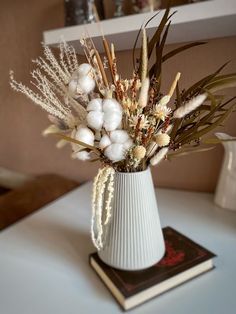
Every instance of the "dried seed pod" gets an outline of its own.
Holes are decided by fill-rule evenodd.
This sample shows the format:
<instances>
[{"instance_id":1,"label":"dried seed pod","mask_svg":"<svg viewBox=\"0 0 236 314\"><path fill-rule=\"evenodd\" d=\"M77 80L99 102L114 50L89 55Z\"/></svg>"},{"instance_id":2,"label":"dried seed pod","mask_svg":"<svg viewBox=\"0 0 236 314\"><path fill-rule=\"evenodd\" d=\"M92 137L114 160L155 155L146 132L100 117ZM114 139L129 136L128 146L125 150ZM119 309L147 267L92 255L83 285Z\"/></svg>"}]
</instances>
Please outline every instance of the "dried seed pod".
<instances>
[{"instance_id":1,"label":"dried seed pod","mask_svg":"<svg viewBox=\"0 0 236 314\"><path fill-rule=\"evenodd\" d=\"M138 145L140 146L136 146L133 150L133 154L134 158L138 159L139 160L143 159L145 156L146 152L146 148L144 146Z\"/></svg>"},{"instance_id":2,"label":"dried seed pod","mask_svg":"<svg viewBox=\"0 0 236 314\"><path fill-rule=\"evenodd\" d=\"M163 147L168 145L170 142L170 136L168 134L164 133L165 134L157 134L155 137L155 141L158 145L159 147Z\"/></svg>"}]
</instances>

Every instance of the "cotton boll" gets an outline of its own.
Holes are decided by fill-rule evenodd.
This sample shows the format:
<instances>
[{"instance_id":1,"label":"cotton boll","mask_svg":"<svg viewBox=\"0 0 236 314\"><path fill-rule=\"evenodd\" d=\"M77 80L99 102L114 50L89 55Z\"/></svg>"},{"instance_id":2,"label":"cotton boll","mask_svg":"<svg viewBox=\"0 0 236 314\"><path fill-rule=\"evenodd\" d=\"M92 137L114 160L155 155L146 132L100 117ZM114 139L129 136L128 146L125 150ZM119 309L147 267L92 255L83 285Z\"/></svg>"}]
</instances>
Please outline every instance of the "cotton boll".
<instances>
[{"instance_id":1,"label":"cotton boll","mask_svg":"<svg viewBox=\"0 0 236 314\"><path fill-rule=\"evenodd\" d=\"M111 112L109 111L104 113L104 125L103 123L104 128L108 131L115 131L113 130L117 129L121 122L122 118L122 114L118 112Z\"/></svg>"},{"instance_id":2,"label":"cotton boll","mask_svg":"<svg viewBox=\"0 0 236 314\"><path fill-rule=\"evenodd\" d=\"M102 109L102 99L100 98L97 98L93 99L89 102L87 107L87 111L100 111L101 113Z\"/></svg>"},{"instance_id":3,"label":"cotton boll","mask_svg":"<svg viewBox=\"0 0 236 314\"><path fill-rule=\"evenodd\" d=\"M77 72L80 77L83 76L87 76L92 70L93 69L91 65L87 63L84 63L82 64L78 67Z\"/></svg>"},{"instance_id":4,"label":"cotton boll","mask_svg":"<svg viewBox=\"0 0 236 314\"><path fill-rule=\"evenodd\" d=\"M84 93L88 94L88 93L92 92L95 87L95 83L94 79L93 79L89 76L83 76L78 79L78 89L79 89Z\"/></svg>"},{"instance_id":5,"label":"cotton boll","mask_svg":"<svg viewBox=\"0 0 236 314\"><path fill-rule=\"evenodd\" d=\"M110 144L111 146L111 141L108 135L104 134L106 135L103 135L99 143L99 148L103 149L109 146Z\"/></svg>"},{"instance_id":6,"label":"cotton boll","mask_svg":"<svg viewBox=\"0 0 236 314\"><path fill-rule=\"evenodd\" d=\"M80 151L78 150L82 148L81 145L76 144L71 142L72 149L75 153L75 151ZM74 129L71 134L71 138L76 139L76 137L77 129Z\"/></svg>"},{"instance_id":7,"label":"cotton boll","mask_svg":"<svg viewBox=\"0 0 236 314\"><path fill-rule=\"evenodd\" d=\"M103 110L105 113L108 112L117 112L122 113L122 109L120 104L114 99L105 99L103 102Z\"/></svg>"},{"instance_id":8,"label":"cotton boll","mask_svg":"<svg viewBox=\"0 0 236 314\"><path fill-rule=\"evenodd\" d=\"M129 136L127 132L123 130L115 130L111 132L110 137L111 141L114 143L120 143L122 144L126 142L129 138Z\"/></svg>"},{"instance_id":9,"label":"cotton boll","mask_svg":"<svg viewBox=\"0 0 236 314\"><path fill-rule=\"evenodd\" d=\"M104 118L103 119L104 114L103 112L95 111L90 111L87 116L87 122L89 126L96 130L101 130L102 126L103 126Z\"/></svg>"},{"instance_id":10,"label":"cotton boll","mask_svg":"<svg viewBox=\"0 0 236 314\"><path fill-rule=\"evenodd\" d=\"M124 159L125 157L125 152L124 148L122 144L120 144L114 143L116 144L112 144L106 148L104 152L105 156L111 160L111 161L116 162L117 162Z\"/></svg>"},{"instance_id":11,"label":"cotton boll","mask_svg":"<svg viewBox=\"0 0 236 314\"><path fill-rule=\"evenodd\" d=\"M75 157L80 160L85 161L91 159L90 153L84 150L76 153L75 152Z\"/></svg>"},{"instance_id":12,"label":"cotton boll","mask_svg":"<svg viewBox=\"0 0 236 314\"><path fill-rule=\"evenodd\" d=\"M95 138L93 133L89 128L85 127L81 127L75 132L74 137L75 139L89 145L93 146L94 144L94 140Z\"/></svg>"},{"instance_id":13,"label":"cotton boll","mask_svg":"<svg viewBox=\"0 0 236 314\"><path fill-rule=\"evenodd\" d=\"M124 149L127 150L131 148L133 144L133 142L131 138L129 138L123 145Z\"/></svg>"},{"instance_id":14,"label":"cotton boll","mask_svg":"<svg viewBox=\"0 0 236 314\"><path fill-rule=\"evenodd\" d=\"M77 80L71 80L69 83L68 87L69 93L73 96L77 95L76 94L77 88L77 84L78 86Z\"/></svg>"}]
</instances>

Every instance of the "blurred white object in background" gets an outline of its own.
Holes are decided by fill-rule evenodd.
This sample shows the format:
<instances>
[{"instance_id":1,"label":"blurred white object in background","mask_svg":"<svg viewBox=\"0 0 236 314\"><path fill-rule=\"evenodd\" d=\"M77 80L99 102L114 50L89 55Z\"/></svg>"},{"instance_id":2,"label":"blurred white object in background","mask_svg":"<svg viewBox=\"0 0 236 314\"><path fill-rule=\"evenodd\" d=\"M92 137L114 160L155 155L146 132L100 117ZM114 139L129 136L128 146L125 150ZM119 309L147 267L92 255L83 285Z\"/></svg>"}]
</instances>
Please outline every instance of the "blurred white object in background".
<instances>
[{"instance_id":1,"label":"blurred white object in background","mask_svg":"<svg viewBox=\"0 0 236 314\"><path fill-rule=\"evenodd\" d=\"M221 143L224 146L225 152L221 170L219 177L214 200L216 204L223 208L231 209L232 210L236 210L236 141L226 141ZM222 133L214 133L218 138L224 140L229 140L234 138L228 134Z\"/></svg>"},{"instance_id":2,"label":"blurred white object in background","mask_svg":"<svg viewBox=\"0 0 236 314\"><path fill-rule=\"evenodd\" d=\"M13 189L17 188L21 186L27 182L32 180L34 177L35 176L23 173L18 172L14 170L9 169L2 167L0 167L0 186L11 189Z\"/></svg>"}]
</instances>

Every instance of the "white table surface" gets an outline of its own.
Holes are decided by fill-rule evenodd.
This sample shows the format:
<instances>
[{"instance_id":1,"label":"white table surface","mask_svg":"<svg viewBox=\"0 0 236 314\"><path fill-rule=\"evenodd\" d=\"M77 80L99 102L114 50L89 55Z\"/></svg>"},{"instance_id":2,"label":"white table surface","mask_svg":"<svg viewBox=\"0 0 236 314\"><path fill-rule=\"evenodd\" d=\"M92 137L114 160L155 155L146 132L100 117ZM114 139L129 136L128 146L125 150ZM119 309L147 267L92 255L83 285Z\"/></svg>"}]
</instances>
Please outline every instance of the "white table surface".
<instances>
[{"instance_id":1,"label":"white table surface","mask_svg":"<svg viewBox=\"0 0 236 314\"><path fill-rule=\"evenodd\" d=\"M0 314L79 314L94 313L112 314L123 313L110 294L88 264L88 254L94 251L90 238L90 205L91 183L87 183L45 207L38 212L0 233ZM221 209L213 204L213 195L209 194L159 189L157 195L162 226L170 225L208 248L219 256L214 260L217 268L138 307L130 312L136 314L168 314L231 314L236 313L236 213Z\"/></svg>"}]
</instances>

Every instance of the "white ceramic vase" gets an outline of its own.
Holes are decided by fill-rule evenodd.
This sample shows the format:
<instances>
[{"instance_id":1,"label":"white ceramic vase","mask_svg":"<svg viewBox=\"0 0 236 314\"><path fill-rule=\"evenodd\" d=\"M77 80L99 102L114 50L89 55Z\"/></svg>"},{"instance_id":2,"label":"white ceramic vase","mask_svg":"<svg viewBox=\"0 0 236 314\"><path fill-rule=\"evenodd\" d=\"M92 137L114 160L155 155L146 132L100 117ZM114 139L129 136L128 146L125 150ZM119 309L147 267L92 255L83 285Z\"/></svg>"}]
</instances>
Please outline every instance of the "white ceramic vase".
<instances>
[{"instance_id":1,"label":"white ceramic vase","mask_svg":"<svg viewBox=\"0 0 236 314\"><path fill-rule=\"evenodd\" d=\"M158 211L154 188L150 168L142 172L130 173L116 173L114 181L114 195L112 211L112 216L110 224L106 226L105 233L106 235L104 248L98 252L100 258L107 264L115 268L125 270L139 270L147 268L158 262L163 256L165 251L165 247Z\"/></svg>"},{"instance_id":2,"label":"white ceramic vase","mask_svg":"<svg viewBox=\"0 0 236 314\"><path fill-rule=\"evenodd\" d=\"M225 141L227 142L222 142L224 147L225 151L224 157L221 170L219 177L214 200L216 204L223 208L234 210L236 210L236 141ZM233 138L225 133L216 133L215 135L220 139L227 140Z\"/></svg>"}]
</instances>

